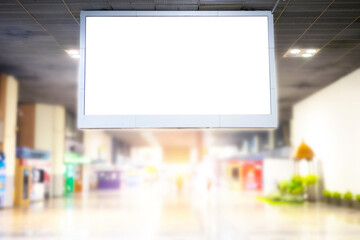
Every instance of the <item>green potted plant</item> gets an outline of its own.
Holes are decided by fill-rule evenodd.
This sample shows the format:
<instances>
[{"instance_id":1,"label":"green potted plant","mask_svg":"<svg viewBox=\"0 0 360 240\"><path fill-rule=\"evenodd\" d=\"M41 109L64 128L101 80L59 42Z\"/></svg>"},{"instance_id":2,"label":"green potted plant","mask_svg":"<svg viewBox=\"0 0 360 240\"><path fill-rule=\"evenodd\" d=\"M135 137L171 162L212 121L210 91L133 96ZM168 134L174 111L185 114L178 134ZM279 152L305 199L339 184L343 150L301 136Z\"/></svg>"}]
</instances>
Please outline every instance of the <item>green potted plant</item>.
<instances>
[{"instance_id":1,"label":"green potted plant","mask_svg":"<svg viewBox=\"0 0 360 240\"><path fill-rule=\"evenodd\" d=\"M348 207L352 207L353 205L353 194L349 191L348 191L343 195L342 202L342 206Z\"/></svg>"},{"instance_id":2,"label":"green potted plant","mask_svg":"<svg viewBox=\"0 0 360 240\"><path fill-rule=\"evenodd\" d=\"M359 210L360 210L360 194L359 194L355 196L354 207L355 208Z\"/></svg>"},{"instance_id":3,"label":"green potted plant","mask_svg":"<svg viewBox=\"0 0 360 240\"><path fill-rule=\"evenodd\" d=\"M325 201L325 202L330 204L331 202L332 193L328 190L324 190L323 193L323 198Z\"/></svg>"},{"instance_id":4,"label":"green potted plant","mask_svg":"<svg viewBox=\"0 0 360 240\"><path fill-rule=\"evenodd\" d=\"M341 193L337 192L333 192L332 196L332 200L331 203L335 205L340 206L341 202Z\"/></svg>"},{"instance_id":5,"label":"green potted plant","mask_svg":"<svg viewBox=\"0 0 360 240\"><path fill-rule=\"evenodd\" d=\"M277 184L278 190L268 195L267 198L273 201L283 202L296 203L301 203L304 201L304 197L305 187L303 179L304 178L299 175L293 175L290 180L284 180Z\"/></svg>"},{"instance_id":6,"label":"green potted plant","mask_svg":"<svg viewBox=\"0 0 360 240\"><path fill-rule=\"evenodd\" d=\"M318 176L317 176L313 174L310 174L303 178L303 185L306 191L307 199L308 201L315 202L317 199L316 193L317 187L316 183L318 182Z\"/></svg>"},{"instance_id":7,"label":"green potted plant","mask_svg":"<svg viewBox=\"0 0 360 240\"><path fill-rule=\"evenodd\" d=\"M294 175L289 182L288 182L286 191L290 194L295 195L303 195L305 188L303 179L304 178L299 175Z\"/></svg>"}]
</instances>

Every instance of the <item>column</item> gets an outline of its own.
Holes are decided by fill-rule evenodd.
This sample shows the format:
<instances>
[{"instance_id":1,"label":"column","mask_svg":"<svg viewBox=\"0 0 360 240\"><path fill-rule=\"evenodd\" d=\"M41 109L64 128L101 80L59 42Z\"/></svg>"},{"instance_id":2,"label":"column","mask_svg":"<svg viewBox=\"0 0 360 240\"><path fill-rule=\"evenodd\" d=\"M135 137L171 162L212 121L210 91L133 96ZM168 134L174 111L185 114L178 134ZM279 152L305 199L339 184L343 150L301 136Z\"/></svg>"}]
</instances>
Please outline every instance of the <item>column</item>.
<instances>
[{"instance_id":1,"label":"column","mask_svg":"<svg viewBox=\"0 0 360 240\"><path fill-rule=\"evenodd\" d=\"M6 159L6 168L5 175L6 173L5 196L5 202L4 206L8 207L13 205L14 178L15 171L16 155L16 125L17 113L18 91L18 82L14 77L1 74L0 77L0 120L2 123L2 139L0 147L1 150L4 151Z\"/></svg>"}]
</instances>

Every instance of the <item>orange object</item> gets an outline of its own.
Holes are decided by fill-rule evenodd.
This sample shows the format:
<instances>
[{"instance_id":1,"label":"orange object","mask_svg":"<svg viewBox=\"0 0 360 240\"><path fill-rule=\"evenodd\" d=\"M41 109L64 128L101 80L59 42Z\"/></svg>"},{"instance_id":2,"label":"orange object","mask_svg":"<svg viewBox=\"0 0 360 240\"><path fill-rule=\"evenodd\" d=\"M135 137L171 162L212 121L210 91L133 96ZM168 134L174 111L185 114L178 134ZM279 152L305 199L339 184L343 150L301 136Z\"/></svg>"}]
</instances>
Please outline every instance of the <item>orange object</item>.
<instances>
[{"instance_id":1,"label":"orange object","mask_svg":"<svg viewBox=\"0 0 360 240\"><path fill-rule=\"evenodd\" d=\"M297 160L305 159L309 161L311 161L314 157L314 153L310 146L308 146L303 140L302 142L298 147L295 152L294 157Z\"/></svg>"}]
</instances>

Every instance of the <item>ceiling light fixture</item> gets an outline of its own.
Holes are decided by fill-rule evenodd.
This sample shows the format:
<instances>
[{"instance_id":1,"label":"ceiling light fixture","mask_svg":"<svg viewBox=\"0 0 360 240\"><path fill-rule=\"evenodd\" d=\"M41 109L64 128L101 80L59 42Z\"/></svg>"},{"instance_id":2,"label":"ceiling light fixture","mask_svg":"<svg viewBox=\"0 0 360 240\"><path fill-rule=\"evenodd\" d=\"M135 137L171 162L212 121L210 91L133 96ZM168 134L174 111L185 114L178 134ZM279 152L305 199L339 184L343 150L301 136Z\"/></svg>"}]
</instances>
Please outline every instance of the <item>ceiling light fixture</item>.
<instances>
[{"instance_id":1,"label":"ceiling light fixture","mask_svg":"<svg viewBox=\"0 0 360 240\"><path fill-rule=\"evenodd\" d=\"M73 58L77 58L76 59L80 58L80 51L78 50L72 49L68 49L70 50L65 50L68 55Z\"/></svg>"},{"instance_id":2,"label":"ceiling light fixture","mask_svg":"<svg viewBox=\"0 0 360 240\"><path fill-rule=\"evenodd\" d=\"M291 49L290 52L292 54L297 54L301 52L301 50L299 49Z\"/></svg>"},{"instance_id":3,"label":"ceiling light fixture","mask_svg":"<svg viewBox=\"0 0 360 240\"><path fill-rule=\"evenodd\" d=\"M307 48L306 53L310 54L314 54L318 51L315 49L308 49Z\"/></svg>"},{"instance_id":4,"label":"ceiling light fixture","mask_svg":"<svg viewBox=\"0 0 360 240\"><path fill-rule=\"evenodd\" d=\"M320 49L308 48L291 48L282 56L285 57L302 57L306 58L311 57L318 53Z\"/></svg>"},{"instance_id":5,"label":"ceiling light fixture","mask_svg":"<svg viewBox=\"0 0 360 240\"><path fill-rule=\"evenodd\" d=\"M308 58L306 57L310 57L314 56L310 53L305 53L301 55L303 56L302 57Z\"/></svg>"}]
</instances>

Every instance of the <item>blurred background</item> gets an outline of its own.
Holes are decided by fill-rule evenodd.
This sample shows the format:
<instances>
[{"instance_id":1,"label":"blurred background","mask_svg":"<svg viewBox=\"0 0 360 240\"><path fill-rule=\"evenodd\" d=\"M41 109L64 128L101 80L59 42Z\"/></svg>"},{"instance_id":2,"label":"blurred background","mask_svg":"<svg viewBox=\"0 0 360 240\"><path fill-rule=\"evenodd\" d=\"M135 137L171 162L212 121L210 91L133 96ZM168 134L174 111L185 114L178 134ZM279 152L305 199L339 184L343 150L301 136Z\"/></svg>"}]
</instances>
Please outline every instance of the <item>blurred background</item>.
<instances>
[{"instance_id":1,"label":"blurred background","mask_svg":"<svg viewBox=\"0 0 360 240\"><path fill-rule=\"evenodd\" d=\"M70 0L1 0L0 8L0 239L235 239L358 239L360 232L360 157L360 2L355 0L320 0L316 1L296 0L170 1ZM275 46L278 78L279 126L272 130L78 130L76 123L76 97L79 60L79 19L81 10L274 10Z\"/></svg>"}]
</instances>

